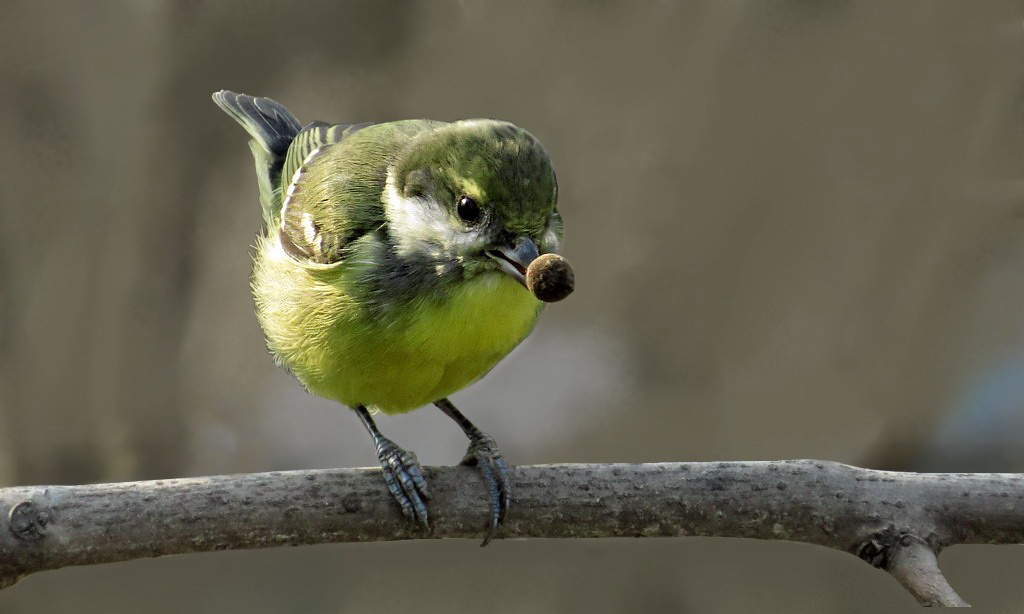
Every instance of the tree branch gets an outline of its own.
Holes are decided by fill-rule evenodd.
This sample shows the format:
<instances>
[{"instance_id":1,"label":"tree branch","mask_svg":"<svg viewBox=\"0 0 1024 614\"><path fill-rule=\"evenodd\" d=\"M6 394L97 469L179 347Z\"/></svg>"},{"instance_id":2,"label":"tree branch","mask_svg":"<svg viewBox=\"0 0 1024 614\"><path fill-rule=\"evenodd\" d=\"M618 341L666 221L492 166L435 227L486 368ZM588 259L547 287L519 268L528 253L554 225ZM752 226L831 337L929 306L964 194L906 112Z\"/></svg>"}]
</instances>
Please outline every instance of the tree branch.
<instances>
[{"instance_id":1,"label":"tree branch","mask_svg":"<svg viewBox=\"0 0 1024 614\"><path fill-rule=\"evenodd\" d=\"M873 471L830 462L800 461L522 466L513 468L513 508L502 534L506 537L530 537L713 536L784 540L811 543L849 552L894 575L923 605L965 605L939 572L935 556L945 546L962 543L1024 543L1024 474L920 474ZM489 508L476 470L468 467L427 467L425 472L433 493L429 534L404 521L376 469L313 470L79 486L16 487L0 489L0 510L7 519L7 530L0 529L0 586L9 586L26 574L69 566L112 562L170 554L302 544L430 538L482 538Z\"/></svg>"},{"instance_id":2,"label":"tree branch","mask_svg":"<svg viewBox=\"0 0 1024 614\"><path fill-rule=\"evenodd\" d=\"M967 603L954 591L940 571L934 551L924 541L906 534L894 549L885 568L924 606L967 607Z\"/></svg>"}]
</instances>

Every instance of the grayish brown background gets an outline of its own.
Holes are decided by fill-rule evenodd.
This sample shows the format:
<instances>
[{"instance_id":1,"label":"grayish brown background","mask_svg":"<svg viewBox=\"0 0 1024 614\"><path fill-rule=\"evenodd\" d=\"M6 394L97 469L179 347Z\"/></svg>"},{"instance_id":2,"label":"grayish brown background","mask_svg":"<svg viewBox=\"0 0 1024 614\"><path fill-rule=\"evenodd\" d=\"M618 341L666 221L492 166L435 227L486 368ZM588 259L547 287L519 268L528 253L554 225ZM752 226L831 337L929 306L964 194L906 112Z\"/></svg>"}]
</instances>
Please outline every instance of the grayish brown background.
<instances>
[{"instance_id":1,"label":"grayish brown background","mask_svg":"<svg viewBox=\"0 0 1024 614\"><path fill-rule=\"evenodd\" d=\"M1024 391L1006 385L985 393L986 373L1024 374L1023 8L1019 2L315 2L6 2L0 30L0 484L67 483L374 464L373 448L353 415L307 394L267 357L248 294L249 246L259 224L255 181L243 132L208 99L220 87L275 97L305 120L497 117L520 123L546 142L559 173L569 257L576 267L579 289L571 299L550 308L533 336L486 379L454 398L519 463L742 459L815 457L876 466L1024 470ZM704 539L498 542L483 551L469 541L345 545L177 557L39 574L0 594L2 612L360 612L393 610L526 612L717 611L848 612L907 608L913 602L890 578L845 554L800 545ZM1024 548L955 547L941 557L952 583L974 604L1020 611ZM466 444L457 428L434 410L381 420L383 430L431 464L457 462ZM1002 436L952 451L958 431L929 443L947 414Z\"/></svg>"}]
</instances>

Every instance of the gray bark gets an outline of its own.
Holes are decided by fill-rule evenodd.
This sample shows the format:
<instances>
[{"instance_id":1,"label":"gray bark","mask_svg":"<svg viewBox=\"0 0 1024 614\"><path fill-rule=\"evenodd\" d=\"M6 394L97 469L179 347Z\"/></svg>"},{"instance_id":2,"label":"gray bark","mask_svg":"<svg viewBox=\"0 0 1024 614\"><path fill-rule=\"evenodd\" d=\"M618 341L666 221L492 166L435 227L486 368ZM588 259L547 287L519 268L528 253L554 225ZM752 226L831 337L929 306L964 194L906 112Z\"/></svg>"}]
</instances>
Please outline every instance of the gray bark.
<instances>
[{"instance_id":1,"label":"gray bark","mask_svg":"<svg viewBox=\"0 0 1024 614\"><path fill-rule=\"evenodd\" d=\"M524 466L513 468L513 510L500 535L507 537L561 538L711 536L785 540L816 544L852 553L892 574L924 605L965 605L939 572L935 556L946 546L963 543L1024 543L1024 474L922 474L873 471L830 462L799 460L791 461ZM313 470L77 486L33 486L0 489L0 508L7 520L7 530L0 530L0 578L6 587L29 573L68 566L103 563L171 554L303 544L431 538L482 538L489 508L477 470L467 467L425 467L432 491L430 532L421 530L404 521L376 469Z\"/></svg>"}]
</instances>

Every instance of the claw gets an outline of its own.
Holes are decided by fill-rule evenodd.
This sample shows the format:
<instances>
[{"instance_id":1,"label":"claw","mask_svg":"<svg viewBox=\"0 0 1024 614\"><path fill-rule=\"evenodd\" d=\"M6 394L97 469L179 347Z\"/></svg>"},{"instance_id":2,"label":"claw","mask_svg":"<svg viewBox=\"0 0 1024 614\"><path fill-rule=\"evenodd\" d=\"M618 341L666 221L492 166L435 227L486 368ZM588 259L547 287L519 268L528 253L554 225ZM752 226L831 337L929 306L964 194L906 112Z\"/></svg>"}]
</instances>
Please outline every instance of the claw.
<instances>
[{"instance_id":1,"label":"claw","mask_svg":"<svg viewBox=\"0 0 1024 614\"><path fill-rule=\"evenodd\" d=\"M414 453L404 450L386 438L381 437L377 444L377 451L385 482L392 495L400 506L403 514L407 519L417 522L425 528L429 528L427 510L425 501L430 499L430 494L419 463Z\"/></svg>"},{"instance_id":2,"label":"claw","mask_svg":"<svg viewBox=\"0 0 1024 614\"><path fill-rule=\"evenodd\" d=\"M486 546L497 533L498 527L507 518L511 499L511 488L510 469L495 441L489 436L482 434L473 438L465 456L460 464L478 467L484 480L490 501L491 515L488 531L480 547Z\"/></svg>"}]
</instances>

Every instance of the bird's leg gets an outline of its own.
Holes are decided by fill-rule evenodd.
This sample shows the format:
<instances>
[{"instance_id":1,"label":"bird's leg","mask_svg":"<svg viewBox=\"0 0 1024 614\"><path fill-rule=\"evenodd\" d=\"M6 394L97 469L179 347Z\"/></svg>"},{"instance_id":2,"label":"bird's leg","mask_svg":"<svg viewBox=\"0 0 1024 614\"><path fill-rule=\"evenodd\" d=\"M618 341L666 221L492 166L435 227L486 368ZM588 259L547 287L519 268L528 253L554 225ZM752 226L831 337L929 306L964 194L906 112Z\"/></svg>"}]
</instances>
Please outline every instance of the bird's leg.
<instances>
[{"instance_id":1,"label":"bird's leg","mask_svg":"<svg viewBox=\"0 0 1024 614\"><path fill-rule=\"evenodd\" d=\"M460 464L478 467L486 485L491 508L491 518L488 532L481 546L486 546L496 533L498 525L506 519L510 505L511 491L511 481L509 467L494 439L480 430L453 405L446 397L433 404L456 422L470 440L470 444Z\"/></svg>"},{"instance_id":2,"label":"bird's leg","mask_svg":"<svg viewBox=\"0 0 1024 614\"><path fill-rule=\"evenodd\" d=\"M359 406L354 409L373 439L385 481L391 493L400 506L403 514L409 519L417 522L428 528L428 514L425 502L431 497L420 465L414 453L406 451L382 435L365 406Z\"/></svg>"}]
</instances>

